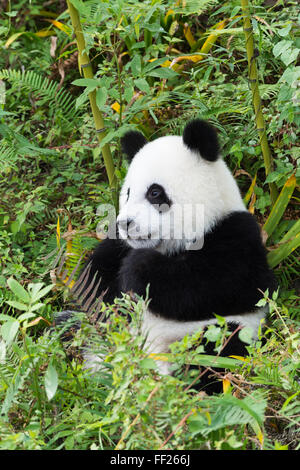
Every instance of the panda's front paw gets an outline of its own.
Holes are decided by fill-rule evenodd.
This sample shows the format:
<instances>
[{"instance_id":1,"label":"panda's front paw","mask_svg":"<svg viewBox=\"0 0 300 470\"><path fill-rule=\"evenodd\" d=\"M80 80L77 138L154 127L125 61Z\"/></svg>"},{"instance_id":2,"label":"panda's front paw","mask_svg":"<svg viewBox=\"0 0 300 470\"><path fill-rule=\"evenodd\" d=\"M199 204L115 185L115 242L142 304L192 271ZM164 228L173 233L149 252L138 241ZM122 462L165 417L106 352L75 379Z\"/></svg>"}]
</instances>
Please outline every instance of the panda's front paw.
<instances>
[{"instance_id":1,"label":"panda's front paw","mask_svg":"<svg viewBox=\"0 0 300 470\"><path fill-rule=\"evenodd\" d=\"M124 259L119 274L120 277L121 289L124 292L132 291L140 296L144 296L146 293L146 288L149 283L151 283L151 267L157 265L157 256L159 253L152 249L133 249Z\"/></svg>"}]
</instances>

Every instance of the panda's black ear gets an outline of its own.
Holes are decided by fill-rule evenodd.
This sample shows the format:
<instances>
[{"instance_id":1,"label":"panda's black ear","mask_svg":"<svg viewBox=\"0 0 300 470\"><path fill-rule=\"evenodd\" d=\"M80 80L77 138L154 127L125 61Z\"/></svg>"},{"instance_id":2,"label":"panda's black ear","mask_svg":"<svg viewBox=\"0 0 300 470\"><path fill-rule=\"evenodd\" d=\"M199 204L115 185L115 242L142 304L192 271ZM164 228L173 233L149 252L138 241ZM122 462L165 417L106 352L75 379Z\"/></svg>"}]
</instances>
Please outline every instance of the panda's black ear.
<instances>
[{"instance_id":1,"label":"panda's black ear","mask_svg":"<svg viewBox=\"0 0 300 470\"><path fill-rule=\"evenodd\" d=\"M121 139L121 146L122 152L126 154L128 158L127 158L130 163L131 161L136 154L147 142L147 141L143 134L138 131L127 131Z\"/></svg>"},{"instance_id":2,"label":"panda's black ear","mask_svg":"<svg viewBox=\"0 0 300 470\"><path fill-rule=\"evenodd\" d=\"M217 160L219 156L219 151L220 149L216 130L207 122L203 120L199 119L194 120L189 122L186 126L183 133L183 141L186 146L191 150L199 152L202 157L207 160L212 162Z\"/></svg>"}]
</instances>

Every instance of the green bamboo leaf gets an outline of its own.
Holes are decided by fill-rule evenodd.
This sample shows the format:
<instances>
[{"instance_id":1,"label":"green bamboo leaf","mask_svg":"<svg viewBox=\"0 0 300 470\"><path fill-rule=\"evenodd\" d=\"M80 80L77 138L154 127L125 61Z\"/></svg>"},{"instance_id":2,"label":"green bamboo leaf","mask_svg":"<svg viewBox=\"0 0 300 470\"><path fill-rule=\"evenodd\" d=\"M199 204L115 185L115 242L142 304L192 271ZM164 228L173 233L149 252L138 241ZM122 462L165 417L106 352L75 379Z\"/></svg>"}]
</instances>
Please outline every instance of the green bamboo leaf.
<instances>
[{"instance_id":1,"label":"green bamboo leaf","mask_svg":"<svg viewBox=\"0 0 300 470\"><path fill-rule=\"evenodd\" d=\"M286 234L281 241L282 245L268 253L267 257L270 267L273 268L286 258L295 250L300 246L300 220L298 220L293 226Z\"/></svg>"},{"instance_id":2,"label":"green bamboo leaf","mask_svg":"<svg viewBox=\"0 0 300 470\"><path fill-rule=\"evenodd\" d=\"M234 370L240 366L244 362L242 360L225 357L214 356L212 355L199 354L197 357L189 358L189 354L185 356L185 363L187 364L198 365L206 367L210 367L225 368L232 370ZM176 362L176 355L168 353L164 353L162 354L151 354L150 357L155 360L170 362Z\"/></svg>"},{"instance_id":3,"label":"green bamboo leaf","mask_svg":"<svg viewBox=\"0 0 300 470\"><path fill-rule=\"evenodd\" d=\"M9 278L7 282L8 285L11 290L19 299L28 304L30 301L30 297L26 290L23 287L19 282L12 278Z\"/></svg>"},{"instance_id":4,"label":"green bamboo leaf","mask_svg":"<svg viewBox=\"0 0 300 470\"><path fill-rule=\"evenodd\" d=\"M7 48L17 39L22 35L28 33L25 31L21 32L18 32L14 34L11 36L10 37L6 42L4 46L6 48Z\"/></svg>"},{"instance_id":5,"label":"green bamboo leaf","mask_svg":"<svg viewBox=\"0 0 300 470\"><path fill-rule=\"evenodd\" d=\"M296 179L294 173L286 182L281 191L263 227L269 237L277 226L283 215L293 193L296 185Z\"/></svg>"},{"instance_id":6,"label":"green bamboo leaf","mask_svg":"<svg viewBox=\"0 0 300 470\"><path fill-rule=\"evenodd\" d=\"M257 174L256 173L249 188L244 198L244 203L247 204L250 200L253 193L256 182L257 176Z\"/></svg>"}]
</instances>

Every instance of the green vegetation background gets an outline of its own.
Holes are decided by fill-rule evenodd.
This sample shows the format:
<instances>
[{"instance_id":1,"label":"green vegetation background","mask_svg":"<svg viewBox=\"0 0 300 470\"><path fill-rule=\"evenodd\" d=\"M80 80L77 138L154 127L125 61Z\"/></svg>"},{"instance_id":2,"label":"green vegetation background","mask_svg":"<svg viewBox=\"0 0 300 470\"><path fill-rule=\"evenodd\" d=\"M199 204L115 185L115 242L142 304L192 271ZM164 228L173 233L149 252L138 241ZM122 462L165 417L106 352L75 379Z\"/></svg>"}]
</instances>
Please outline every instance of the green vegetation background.
<instances>
[{"instance_id":1,"label":"green vegetation background","mask_svg":"<svg viewBox=\"0 0 300 470\"><path fill-rule=\"evenodd\" d=\"M0 0L1 11L0 22L0 236L1 263L0 284L0 449L293 449L299 447L300 404L299 399L299 174L299 90L300 68L297 61L300 49L298 4L292 1L253 0L251 9L259 87L268 140L274 164L267 177L256 125L249 82L246 45L240 1L196 0L156 0L72 1L80 16L88 53L92 63L95 78L85 79L79 72L77 47L66 2L62 0L40 1ZM155 362L142 351L143 337L131 338L124 311L138 323L144 301L134 302L126 296L114 306L101 306L103 314L114 312L111 322L97 325L83 314L81 327L67 347L61 343L61 332L49 328L56 313L70 303L69 288L55 267L65 252L64 266L68 277L83 253L89 252L96 244L97 206L113 200L102 156L103 145L108 145L113 157L118 186L122 183L127 166L120 153L119 138L126 130L136 128L151 139L168 134L180 134L186 122L196 116L210 120L218 130L224 158L235 176L250 211L257 217L280 287L279 294L261 301L270 305L269 325L257 343L251 343L249 332L242 337L249 345L249 357L245 361L231 360L225 373L215 378L223 381L224 393L213 398L197 393L189 386L196 377L185 373L186 350L196 344L191 361L197 362L202 346L198 334L175 345L172 352L177 377L159 377ZM87 342L107 356L104 368L94 374L82 368L82 348ZM89 93L95 93L97 105L102 112L106 130L99 145L89 104ZM211 327L202 341L214 341L219 351L229 334L220 316L217 326ZM279 197L275 206L271 200L269 183L275 184Z\"/></svg>"}]
</instances>

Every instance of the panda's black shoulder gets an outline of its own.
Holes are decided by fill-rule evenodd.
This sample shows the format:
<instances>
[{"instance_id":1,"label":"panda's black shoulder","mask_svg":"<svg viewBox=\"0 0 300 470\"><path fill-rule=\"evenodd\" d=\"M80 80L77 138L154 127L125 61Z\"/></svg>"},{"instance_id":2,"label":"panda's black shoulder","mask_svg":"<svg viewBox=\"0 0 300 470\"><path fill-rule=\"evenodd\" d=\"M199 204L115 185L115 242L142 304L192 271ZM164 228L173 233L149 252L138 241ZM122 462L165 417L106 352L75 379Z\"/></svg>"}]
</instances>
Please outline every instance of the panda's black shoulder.
<instances>
[{"instance_id":1,"label":"panda's black shoulder","mask_svg":"<svg viewBox=\"0 0 300 470\"><path fill-rule=\"evenodd\" d=\"M246 211L236 211L229 214L216 223L213 229L205 235L204 240L203 255L209 257L213 263L219 264L223 261L228 263L231 259L237 265L241 264L241 269L245 270L245 262L247 262L247 266L252 265L257 267L262 266L267 269L266 249L263 243L260 228L254 216Z\"/></svg>"},{"instance_id":2,"label":"panda's black shoulder","mask_svg":"<svg viewBox=\"0 0 300 470\"><path fill-rule=\"evenodd\" d=\"M257 242L261 247L262 243L262 240L260 228L254 216L246 211L236 211L228 214L217 223L212 231L207 236L213 239L217 237L217 238L226 240L233 239L237 242L240 240L242 242L246 240L250 240L253 242Z\"/></svg>"},{"instance_id":3,"label":"panda's black shoulder","mask_svg":"<svg viewBox=\"0 0 300 470\"><path fill-rule=\"evenodd\" d=\"M267 256L267 251L263 243L260 226L253 215L246 211L237 211L229 214L216 224L213 230L204 237L204 246L202 252L202 259L213 264L216 270L220 269L225 272L234 279L247 280L247 285L250 293L252 285L253 292L257 290L257 286L264 291L268 288L271 293L277 288L277 282L273 272L268 265Z\"/></svg>"}]
</instances>

